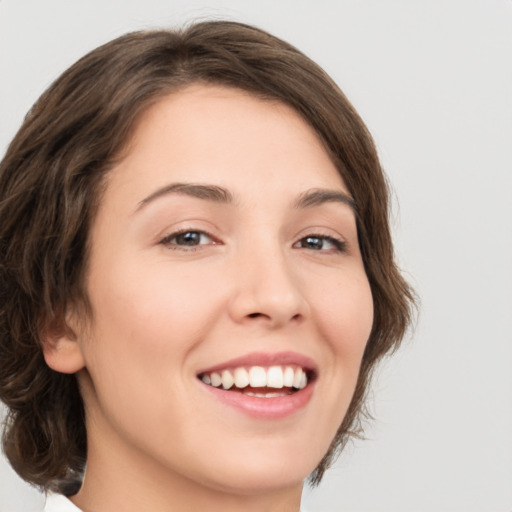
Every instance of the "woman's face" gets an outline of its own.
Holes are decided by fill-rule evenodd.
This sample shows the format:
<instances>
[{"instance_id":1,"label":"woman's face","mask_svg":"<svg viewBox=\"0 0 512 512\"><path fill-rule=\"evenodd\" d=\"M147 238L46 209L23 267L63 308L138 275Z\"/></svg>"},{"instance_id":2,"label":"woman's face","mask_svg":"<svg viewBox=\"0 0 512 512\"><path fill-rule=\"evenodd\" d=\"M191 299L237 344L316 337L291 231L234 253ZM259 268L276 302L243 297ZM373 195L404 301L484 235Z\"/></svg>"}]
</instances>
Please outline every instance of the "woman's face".
<instances>
[{"instance_id":1,"label":"woman's face","mask_svg":"<svg viewBox=\"0 0 512 512\"><path fill-rule=\"evenodd\" d=\"M294 110L282 104L258 99L236 89L196 85L171 95L152 106L143 116L125 157L108 175L106 190L91 231L91 249L87 287L94 314L87 329L75 328L85 367L78 375L86 404L90 460L115 460L118 467L153 475L174 476L212 488L236 492L254 492L300 485L325 454L350 403L373 318L372 297L359 250L355 218L347 189L316 134Z\"/></svg>"}]
</instances>

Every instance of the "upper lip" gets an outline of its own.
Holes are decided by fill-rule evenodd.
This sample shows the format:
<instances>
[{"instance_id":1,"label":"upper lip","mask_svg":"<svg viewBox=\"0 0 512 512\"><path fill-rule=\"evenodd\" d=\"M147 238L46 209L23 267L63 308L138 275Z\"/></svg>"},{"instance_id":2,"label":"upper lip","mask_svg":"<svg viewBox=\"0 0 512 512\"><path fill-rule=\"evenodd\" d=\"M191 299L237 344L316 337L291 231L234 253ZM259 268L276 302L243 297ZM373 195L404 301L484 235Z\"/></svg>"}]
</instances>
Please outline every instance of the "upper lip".
<instances>
[{"instance_id":1,"label":"upper lip","mask_svg":"<svg viewBox=\"0 0 512 512\"><path fill-rule=\"evenodd\" d=\"M196 374L200 375L206 373L210 373L232 368L242 367L259 366L266 367L284 365L296 365L310 372L317 373L317 366L311 358L305 355L291 351L284 352L269 353L265 352L256 352L248 354L228 360L207 368L202 369Z\"/></svg>"}]
</instances>

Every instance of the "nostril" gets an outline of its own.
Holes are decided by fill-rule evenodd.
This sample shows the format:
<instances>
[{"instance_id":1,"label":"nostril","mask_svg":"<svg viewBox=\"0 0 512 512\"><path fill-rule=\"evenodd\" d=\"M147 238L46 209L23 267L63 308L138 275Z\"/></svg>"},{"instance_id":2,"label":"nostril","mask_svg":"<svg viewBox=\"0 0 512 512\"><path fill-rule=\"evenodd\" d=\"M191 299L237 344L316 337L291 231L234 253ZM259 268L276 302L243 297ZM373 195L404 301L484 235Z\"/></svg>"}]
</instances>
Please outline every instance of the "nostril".
<instances>
[{"instance_id":1,"label":"nostril","mask_svg":"<svg viewBox=\"0 0 512 512\"><path fill-rule=\"evenodd\" d=\"M252 313L247 316L250 318L256 318L263 315L261 314L263 313Z\"/></svg>"}]
</instances>

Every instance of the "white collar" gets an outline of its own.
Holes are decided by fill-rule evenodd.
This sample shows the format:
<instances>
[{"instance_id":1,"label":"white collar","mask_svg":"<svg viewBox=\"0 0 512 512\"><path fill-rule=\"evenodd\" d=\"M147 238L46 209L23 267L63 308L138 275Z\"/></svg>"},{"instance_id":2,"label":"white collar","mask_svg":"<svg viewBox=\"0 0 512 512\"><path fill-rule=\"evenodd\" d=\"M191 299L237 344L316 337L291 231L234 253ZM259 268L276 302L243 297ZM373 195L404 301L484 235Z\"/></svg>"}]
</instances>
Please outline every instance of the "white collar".
<instances>
[{"instance_id":1,"label":"white collar","mask_svg":"<svg viewBox=\"0 0 512 512\"><path fill-rule=\"evenodd\" d=\"M69 499L64 496L60 494L56 494L48 493L46 498L46 502L44 512L81 512L81 510L72 503Z\"/></svg>"}]
</instances>

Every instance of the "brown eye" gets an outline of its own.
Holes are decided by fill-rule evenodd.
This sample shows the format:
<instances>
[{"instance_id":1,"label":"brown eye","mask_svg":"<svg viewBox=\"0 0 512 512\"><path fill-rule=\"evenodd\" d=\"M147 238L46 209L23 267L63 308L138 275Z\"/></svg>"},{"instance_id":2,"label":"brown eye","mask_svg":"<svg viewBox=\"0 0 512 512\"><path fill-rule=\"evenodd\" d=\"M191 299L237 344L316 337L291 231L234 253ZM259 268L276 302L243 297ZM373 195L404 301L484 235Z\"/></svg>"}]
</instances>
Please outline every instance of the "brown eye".
<instances>
[{"instance_id":1,"label":"brown eye","mask_svg":"<svg viewBox=\"0 0 512 512\"><path fill-rule=\"evenodd\" d=\"M164 245L172 246L187 247L194 247L202 245L210 244L214 243L211 236L204 232L200 231L188 230L166 236L160 243Z\"/></svg>"},{"instance_id":2,"label":"brown eye","mask_svg":"<svg viewBox=\"0 0 512 512\"><path fill-rule=\"evenodd\" d=\"M334 250L342 252L345 248L345 242L332 237L316 235L311 235L301 238L295 245L295 247L303 248L318 251Z\"/></svg>"}]
</instances>

